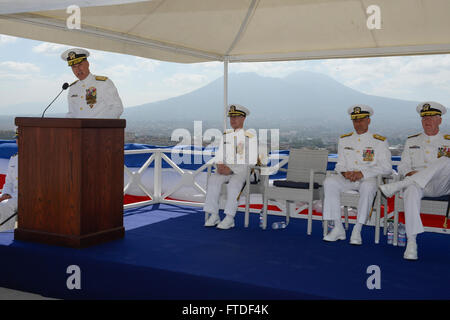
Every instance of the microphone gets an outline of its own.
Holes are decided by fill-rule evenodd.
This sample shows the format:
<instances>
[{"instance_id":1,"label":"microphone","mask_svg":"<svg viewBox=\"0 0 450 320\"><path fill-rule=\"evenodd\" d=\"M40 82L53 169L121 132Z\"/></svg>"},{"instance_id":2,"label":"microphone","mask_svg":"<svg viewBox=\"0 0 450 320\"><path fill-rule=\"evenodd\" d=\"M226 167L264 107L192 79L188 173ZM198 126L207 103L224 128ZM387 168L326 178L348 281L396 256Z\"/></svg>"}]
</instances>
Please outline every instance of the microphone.
<instances>
[{"instance_id":1,"label":"microphone","mask_svg":"<svg viewBox=\"0 0 450 320\"><path fill-rule=\"evenodd\" d=\"M62 90L60 92L53 100L45 109L42 114L41 118L43 118L46 111L52 104L60 95L60 94L70 86L68 83L64 83L62 87Z\"/></svg>"}]
</instances>

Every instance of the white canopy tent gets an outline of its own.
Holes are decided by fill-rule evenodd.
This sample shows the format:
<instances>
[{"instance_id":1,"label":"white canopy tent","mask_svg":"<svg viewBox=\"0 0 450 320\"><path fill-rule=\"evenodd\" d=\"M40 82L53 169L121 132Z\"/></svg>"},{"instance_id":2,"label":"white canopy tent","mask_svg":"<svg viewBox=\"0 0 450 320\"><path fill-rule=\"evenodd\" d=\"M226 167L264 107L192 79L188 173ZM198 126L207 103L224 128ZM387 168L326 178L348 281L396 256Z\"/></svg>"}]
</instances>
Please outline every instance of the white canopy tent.
<instances>
[{"instance_id":1,"label":"white canopy tent","mask_svg":"<svg viewBox=\"0 0 450 320\"><path fill-rule=\"evenodd\" d=\"M0 33L14 36L87 48L113 52L172 62L189 63L212 61L223 61L225 78L225 107L227 103L227 75L229 62L275 61L424 54L450 53L450 0L198 0L153 0L149 1L117 0L0 0ZM65 9L71 4L81 7L81 29L68 29L66 22L70 15ZM379 10L380 30L367 25L375 14L367 8L375 5Z\"/></svg>"}]
</instances>

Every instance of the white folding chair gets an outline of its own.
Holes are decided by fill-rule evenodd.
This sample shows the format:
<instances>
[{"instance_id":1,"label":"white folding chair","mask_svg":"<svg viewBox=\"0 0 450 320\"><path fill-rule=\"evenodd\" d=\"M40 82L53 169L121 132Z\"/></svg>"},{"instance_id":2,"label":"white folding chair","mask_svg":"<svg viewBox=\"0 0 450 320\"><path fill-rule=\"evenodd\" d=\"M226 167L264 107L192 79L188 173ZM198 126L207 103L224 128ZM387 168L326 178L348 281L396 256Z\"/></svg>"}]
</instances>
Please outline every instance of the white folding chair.
<instances>
[{"instance_id":1,"label":"white folding chair","mask_svg":"<svg viewBox=\"0 0 450 320\"><path fill-rule=\"evenodd\" d=\"M245 227L247 228L249 224L250 201L250 194L261 194L263 199L264 204L264 187L269 180L269 176L259 174L259 179L253 182L252 183L251 178L255 170L260 170L260 166L249 166L248 171L249 169L249 173L247 176L246 186L244 190L246 199L245 208Z\"/></svg>"},{"instance_id":2,"label":"white folding chair","mask_svg":"<svg viewBox=\"0 0 450 320\"><path fill-rule=\"evenodd\" d=\"M258 170L258 166L248 166L248 172L245 184L240 194L240 199L245 196L245 222L244 220L245 227L248 227L249 223L250 199L251 194L263 194L263 189L266 178L268 181L268 176L260 176L260 180L255 183L252 183L251 175L253 174L253 170ZM227 182L222 185L219 201L227 196ZM208 166L207 173L208 173L207 177L207 184L212 171L213 164ZM205 223L209 217L209 214L205 212Z\"/></svg>"},{"instance_id":3,"label":"white folding chair","mask_svg":"<svg viewBox=\"0 0 450 320\"><path fill-rule=\"evenodd\" d=\"M450 195L439 197L434 198L430 197L426 197L421 200L421 207L420 212L423 214L431 214L436 215L443 216L443 222L448 210L449 203L448 198ZM398 242L398 232L399 216L399 212L404 212L404 203L403 199L400 195L400 192L395 194L394 211L394 234L393 245L397 246ZM450 234L450 230L444 227L442 228L438 228L428 227L424 226L425 231L432 232L436 232L441 233Z\"/></svg>"},{"instance_id":4,"label":"white folding chair","mask_svg":"<svg viewBox=\"0 0 450 320\"><path fill-rule=\"evenodd\" d=\"M263 203L263 229L267 228L267 208L269 199L282 200L286 201L286 223L289 224L290 212L290 202L302 201L308 203L308 215L307 234L310 235L312 231L312 208L314 200L318 200L322 198L322 186L326 173L328 158L328 150L291 149L289 155L287 174L285 181L274 182L274 186L269 186L268 181L265 181Z\"/></svg>"},{"instance_id":5,"label":"white folding chair","mask_svg":"<svg viewBox=\"0 0 450 320\"><path fill-rule=\"evenodd\" d=\"M368 217L368 221L374 221L375 229L375 243L378 244L379 243L380 235L381 207L382 200L386 212L387 205L387 201L382 195L378 188L383 182L385 178L391 178L391 175L378 175L377 178L377 192L373 204L371 213ZM345 229L348 230L349 223L348 210L351 206L357 208L359 200L359 193L356 191L350 191L346 192L341 192L341 206L343 206L344 211L344 215ZM324 236L326 233L327 227L328 225L326 220L324 223ZM373 220L371 217L375 211L375 216Z\"/></svg>"}]
</instances>

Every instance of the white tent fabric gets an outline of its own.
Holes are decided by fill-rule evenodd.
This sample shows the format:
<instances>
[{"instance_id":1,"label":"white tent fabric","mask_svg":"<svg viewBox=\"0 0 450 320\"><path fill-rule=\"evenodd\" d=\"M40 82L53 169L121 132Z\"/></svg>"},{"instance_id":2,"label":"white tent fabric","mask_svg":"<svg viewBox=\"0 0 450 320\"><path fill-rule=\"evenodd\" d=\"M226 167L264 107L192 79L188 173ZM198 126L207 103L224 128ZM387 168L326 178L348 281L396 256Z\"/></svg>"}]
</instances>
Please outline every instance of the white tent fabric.
<instances>
[{"instance_id":1,"label":"white tent fabric","mask_svg":"<svg viewBox=\"0 0 450 320\"><path fill-rule=\"evenodd\" d=\"M76 5L80 7L103 6L108 5L121 4L135 2L142 2L147 0L31 0L16 0L12 1L8 0L0 0L0 14L18 13L29 12L35 12L37 11L65 9L72 5Z\"/></svg>"},{"instance_id":2,"label":"white tent fabric","mask_svg":"<svg viewBox=\"0 0 450 320\"><path fill-rule=\"evenodd\" d=\"M331 58L418 54L450 53L450 0L200 0L158 0L146 1L106 0L94 1L16 0L12 1L0 0L0 33L14 36L87 48L114 52L173 62L190 63L208 61L274 61ZM70 3L81 6L81 29L68 29L65 22L69 15L62 6ZM371 17L366 8L374 4L380 8L381 29L370 29L366 23Z\"/></svg>"}]
</instances>

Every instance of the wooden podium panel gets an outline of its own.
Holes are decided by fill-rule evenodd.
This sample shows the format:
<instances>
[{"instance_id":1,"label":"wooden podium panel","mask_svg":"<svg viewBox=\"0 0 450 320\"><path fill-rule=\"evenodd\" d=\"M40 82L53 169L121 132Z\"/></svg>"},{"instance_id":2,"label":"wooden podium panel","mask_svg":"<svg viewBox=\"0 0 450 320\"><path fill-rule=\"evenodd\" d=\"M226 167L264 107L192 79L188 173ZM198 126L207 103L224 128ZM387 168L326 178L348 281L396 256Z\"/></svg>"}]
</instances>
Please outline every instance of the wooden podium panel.
<instances>
[{"instance_id":1,"label":"wooden podium panel","mask_svg":"<svg viewBox=\"0 0 450 320\"><path fill-rule=\"evenodd\" d=\"M122 119L96 119L32 118L19 117L14 120L19 129L19 163L18 174L19 178L18 205L18 227L15 231L15 239L80 248L119 238L124 237L123 216L124 130L126 121Z\"/></svg>"}]
</instances>

